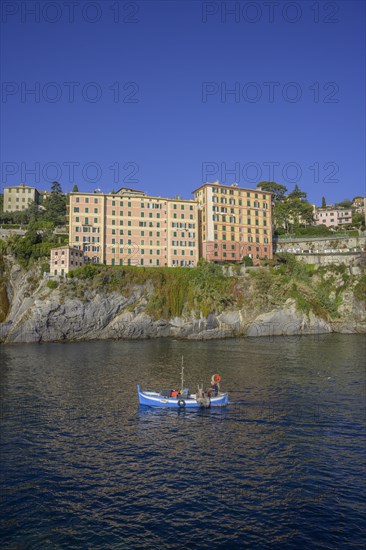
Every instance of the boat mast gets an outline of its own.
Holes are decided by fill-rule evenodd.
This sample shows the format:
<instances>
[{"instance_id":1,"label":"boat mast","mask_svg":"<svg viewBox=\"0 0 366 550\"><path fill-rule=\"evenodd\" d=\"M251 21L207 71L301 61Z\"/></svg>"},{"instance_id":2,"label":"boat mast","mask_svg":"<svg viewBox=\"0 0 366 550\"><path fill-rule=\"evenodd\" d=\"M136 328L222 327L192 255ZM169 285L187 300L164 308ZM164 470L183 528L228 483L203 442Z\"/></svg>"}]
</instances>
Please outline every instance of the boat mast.
<instances>
[{"instance_id":1,"label":"boat mast","mask_svg":"<svg viewBox=\"0 0 366 550\"><path fill-rule=\"evenodd\" d=\"M184 358L182 354L182 363L181 380L181 393L183 393L184 385L184 365L183 367Z\"/></svg>"}]
</instances>

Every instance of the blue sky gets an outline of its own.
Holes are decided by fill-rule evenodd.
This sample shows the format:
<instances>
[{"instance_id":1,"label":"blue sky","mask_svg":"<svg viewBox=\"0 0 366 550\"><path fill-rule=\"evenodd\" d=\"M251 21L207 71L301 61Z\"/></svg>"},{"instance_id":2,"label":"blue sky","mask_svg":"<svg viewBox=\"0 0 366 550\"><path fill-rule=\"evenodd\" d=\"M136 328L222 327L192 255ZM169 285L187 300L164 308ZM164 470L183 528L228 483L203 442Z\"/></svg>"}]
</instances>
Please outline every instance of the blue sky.
<instances>
[{"instance_id":1,"label":"blue sky","mask_svg":"<svg viewBox=\"0 0 366 550\"><path fill-rule=\"evenodd\" d=\"M81 191L90 191L98 187L107 192L124 185L141 189L154 195L191 197L191 192L204 181L236 182L243 186L254 187L258 181L272 179L292 189L295 183L307 192L309 201L319 203L323 194L329 203L365 193L365 3L361 1L232 2L168 1L75 1L73 10L62 1L44 2L24 2L8 1L2 4L1 72L2 87L1 110L1 152L2 186L24 182L46 190L53 179L58 179L66 192L76 183Z\"/></svg>"}]
</instances>

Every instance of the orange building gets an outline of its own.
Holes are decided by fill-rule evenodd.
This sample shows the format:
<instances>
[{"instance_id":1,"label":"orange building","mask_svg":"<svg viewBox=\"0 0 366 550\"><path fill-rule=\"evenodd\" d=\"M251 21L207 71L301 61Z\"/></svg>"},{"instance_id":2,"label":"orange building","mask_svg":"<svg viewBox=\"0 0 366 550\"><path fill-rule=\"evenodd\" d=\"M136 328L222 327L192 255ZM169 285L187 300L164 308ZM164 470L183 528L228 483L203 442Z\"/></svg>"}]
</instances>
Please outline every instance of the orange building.
<instances>
[{"instance_id":1,"label":"orange building","mask_svg":"<svg viewBox=\"0 0 366 550\"><path fill-rule=\"evenodd\" d=\"M51 249L50 254L50 275L53 276L62 275L60 276L66 275L70 271L75 268L83 265L84 261L83 252L76 248L71 247L66 245L57 248Z\"/></svg>"},{"instance_id":2,"label":"orange building","mask_svg":"<svg viewBox=\"0 0 366 550\"><path fill-rule=\"evenodd\" d=\"M198 261L198 210L196 201L148 196L144 192L127 188L122 188L115 193L108 194L96 193L70 193L68 216L69 220L69 243L83 251L85 260L110 265L173 266L196 266Z\"/></svg>"},{"instance_id":3,"label":"orange building","mask_svg":"<svg viewBox=\"0 0 366 550\"><path fill-rule=\"evenodd\" d=\"M199 255L210 261L219 261L240 262L244 256L250 256L256 265L260 259L273 258L272 235L272 200L271 193L256 189L248 189L240 188L235 184L229 186L217 183L205 183L193 192L199 208Z\"/></svg>"}]
</instances>

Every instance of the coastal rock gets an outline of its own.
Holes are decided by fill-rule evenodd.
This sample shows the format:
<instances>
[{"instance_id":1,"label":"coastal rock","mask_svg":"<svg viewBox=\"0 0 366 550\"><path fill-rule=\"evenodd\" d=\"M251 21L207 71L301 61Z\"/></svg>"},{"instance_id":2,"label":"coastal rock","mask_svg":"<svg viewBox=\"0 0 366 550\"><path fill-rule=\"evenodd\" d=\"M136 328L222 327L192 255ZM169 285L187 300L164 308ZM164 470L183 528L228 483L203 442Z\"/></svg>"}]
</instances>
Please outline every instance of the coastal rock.
<instances>
[{"instance_id":1,"label":"coastal rock","mask_svg":"<svg viewBox=\"0 0 366 550\"><path fill-rule=\"evenodd\" d=\"M258 316L255 321L247 326L246 335L251 337L270 336L289 336L303 334L328 333L332 332L332 328L330 324L312 314L307 315L295 311L291 308L285 309L275 310Z\"/></svg>"},{"instance_id":2,"label":"coastal rock","mask_svg":"<svg viewBox=\"0 0 366 550\"><path fill-rule=\"evenodd\" d=\"M331 322L320 318L313 313L306 313L297 309L296 301L291 298L282 305L267 311L254 303L250 295L250 287L247 291L248 305L244 303L241 309L228 308L218 314L210 313L206 317L194 310L188 314L168 319L156 319L147 309L149 295L153 290L150 280L146 285L131 287L125 296L118 292L108 292L101 288L85 287L83 291L76 285L66 280L56 289L48 288L46 278L40 281L30 273L20 269L17 264L11 263L7 279L6 293L8 301L5 320L0 325L0 342L52 342L103 339L139 339L168 337L195 340L204 340L242 336L257 337L288 336L306 334L320 334L333 332L350 333L366 333L366 320L364 303L356 299L351 289L343 292L343 301L338 310L340 317Z\"/></svg>"}]
</instances>

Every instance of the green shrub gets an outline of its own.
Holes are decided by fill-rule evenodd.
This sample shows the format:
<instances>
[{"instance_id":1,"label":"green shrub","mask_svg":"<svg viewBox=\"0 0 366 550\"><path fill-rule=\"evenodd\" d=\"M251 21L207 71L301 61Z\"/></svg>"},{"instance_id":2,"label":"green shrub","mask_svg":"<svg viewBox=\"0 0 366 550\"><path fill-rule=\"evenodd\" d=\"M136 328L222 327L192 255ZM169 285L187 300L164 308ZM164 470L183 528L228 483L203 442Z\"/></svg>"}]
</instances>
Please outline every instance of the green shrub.
<instances>
[{"instance_id":1,"label":"green shrub","mask_svg":"<svg viewBox=\"0 0 366 550\"><path fill-rule=\"evenodd\" d=\"M0 224L0 227L6 229L19 229L20 227L20 225L19 224L15 224L9 223L10 224L2 223L4 224Z\"/></svg>"},{"instance_id":2,"label":"green shrub","mask_svg":"<svg viewBox=\"0 0 366 550\"><path fill-rule=\"evenodd\" d=\"M54 280L49 280L47 283L47 287L51 289L56 289L58 286L58 282Z\"/></svg>"},{"instance_id":3,"label":"green shrub","mask_svg":"<svg viewBox=\"0 0 366 550\"><path fill-rule=\"evenodd\" d=\"M98 266L94 264L87 264L68 272L67 277L71 278L86 279L92 279L99 273L101 268L103 269L103 267Z\"/></svg>"},{"instance_id":4,"label":"green shrub","mask_svg":"<svg viewBox=\"0 0 366 550\"><path fill-rule=\"evenodd\" d=\"M252 266L253 266L253 261L251 257L247 256L245 256L242 261L243 265L247 267Z\"/></svg>"},{"instance_id":5,"label":"green shrub","mask_svg":"<svg viewBox=\"0 0 366 550\"><path fill-rule=\"evenodd\" d=\"M323 236L332 235L333 233L327 226L323 225L317 225L319 226L315 226L299 227L294 229L293 234L296 236Z\"/></svg>"},{"instance_id":6,"label":"green shrub","mask_svg":"<svg viewBox=\"0 0 366 550\"><path fill-rule=\"evenodd\" d=\"M55 223L52 221L35 221L29 224L32 228L32 229L37 230L48 229L52 229L55 227Z\"/></svg>"},{"instance_id":7,"label":"green shrub","mask_svg":"<svg viewBox=\"0 0 366 550\"><path fill-rule=\"evenodd\" d=\"M366 276L364 273L356 284L354 288L354 295L357 300L361 301L365 301L366 299Z\"/></svg>"}]
</instances>

